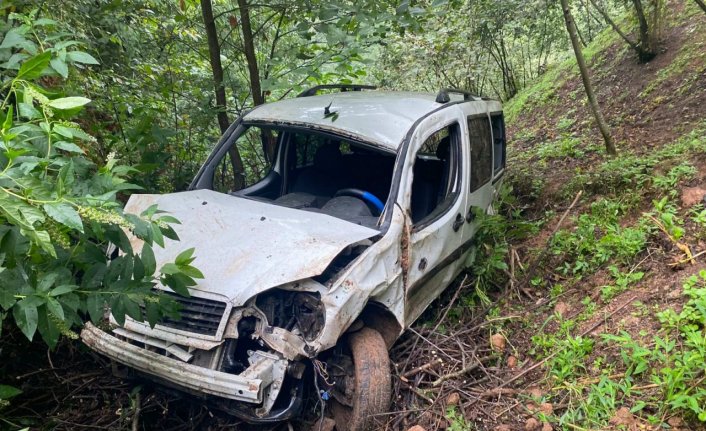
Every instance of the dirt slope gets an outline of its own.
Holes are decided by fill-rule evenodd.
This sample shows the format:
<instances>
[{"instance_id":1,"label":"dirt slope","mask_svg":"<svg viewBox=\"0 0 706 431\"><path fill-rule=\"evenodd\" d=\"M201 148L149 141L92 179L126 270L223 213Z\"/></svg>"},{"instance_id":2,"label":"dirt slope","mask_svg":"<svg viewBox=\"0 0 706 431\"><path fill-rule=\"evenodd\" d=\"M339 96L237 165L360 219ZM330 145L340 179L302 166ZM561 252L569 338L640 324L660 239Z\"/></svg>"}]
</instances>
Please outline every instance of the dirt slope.
<instances>
[{"instance_id":1,"label":"dirt slope","mask_svg":"<svg viewBox=\"0 0 706 431\"><path fill-rule=\"evenodd\" d=\"M648 64L639 64L631 51L608 30L599 36L586 50L599 100L609 121L621 155L615 160L606 159L599 133L593 125L575 64L571 59L549 71L533 86L525 90L506 106L511 143L510 182L519 201L511 208L538 228L534 236L510 243L513 281L506 286L506 297L493 302L485 327L471 326L475 337L467 340L468 323L452 324L447 338L425 335L437 344L453 337L446 345L456 358L466 344L480 353L502 351L459 379L449 381L443 389L424 393L436 413L424 413L418 422L427 429L588 429L706 429L703 346L690 343L682 325L694 324L695 339L706 339L703 317L678 321L667 310L694 312L704 301L685 306L684 283L706 266L706 224L701 217L706 186L706 16L690 2L671 1L661 54ZM699 277L690 291L705 292L705 280ZM420 388L429 387L425 378L413 382ZM415 406L426 409L418 394ZM439 366L436 373L443 375L449 370ZM495 341L502 340L502 347L493 349ZM443 351L430 347L443 360ZM581 193L575 207L570 202ZM428 357L411 364L418 367ZM663 348L661 342L675 343Z\"/></svg>"}]
</instances>

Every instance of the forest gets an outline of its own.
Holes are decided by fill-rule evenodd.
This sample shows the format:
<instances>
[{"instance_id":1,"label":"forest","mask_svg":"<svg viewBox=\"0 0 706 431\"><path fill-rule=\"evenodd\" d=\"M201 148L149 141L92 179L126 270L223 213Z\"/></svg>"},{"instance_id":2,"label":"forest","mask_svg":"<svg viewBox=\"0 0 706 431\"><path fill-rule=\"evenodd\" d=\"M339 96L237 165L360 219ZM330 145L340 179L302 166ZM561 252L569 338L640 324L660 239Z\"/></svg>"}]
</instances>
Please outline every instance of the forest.
<instances>
[{"instance_id":1,"label":"forest","mask_svg":"<svg viewBox=\"0 0 706 431\"><path fill-rule=\"evenodd\" d=\"M131 319L153 325L180 318L179 299L204 280L204 272L195 261L206 249L184 248L168 263L157 265L165 245L178 243L179 218L153 204L137 214L124 208L133 194L161 195L188 190L209 155L240 117L261 105L292 99L315 86L361 84L387 91L421 92L436 96L441 89L455 89L502 103L507 139L506 171L492 212L478 215L478 229L465 270L390 347L391 404L371 420L370 429L414 431L527 430L697 430L706 427L706 8L704 0L273 0L0 0L0 375L0 429L213 430L333 430L329 407L318 387L304 399L300 415L282 422L254 425L195 396L169 390L154 382L113 375L111 361L87 348L80 338L81 328L104 321L107 309L118 326ZM242 139L227 151L234 192L260 183L275 165L274 147Z\"/></svg>"}]
</instances>

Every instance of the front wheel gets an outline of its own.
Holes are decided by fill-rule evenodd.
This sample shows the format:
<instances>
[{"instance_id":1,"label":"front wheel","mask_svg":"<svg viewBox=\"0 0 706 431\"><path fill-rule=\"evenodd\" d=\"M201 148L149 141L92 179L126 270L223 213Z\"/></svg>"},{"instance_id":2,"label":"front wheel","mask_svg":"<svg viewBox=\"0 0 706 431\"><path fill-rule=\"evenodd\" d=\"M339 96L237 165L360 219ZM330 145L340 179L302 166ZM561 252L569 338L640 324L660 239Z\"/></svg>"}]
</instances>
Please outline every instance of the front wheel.
<instances>
[{"instance_id":1,"label":"front wheel","mask_svg":"<svg viewBox=\"0 0 706 431\"><path fill-rule=\"evenodd\" d=\"M337 431L365 431L370 430L375 422L376 415L383 413L389 408L391 396L391 384L390 361L385 341L378 331L370 328L364 328L349 335L348 344L353 364L353 375L346 379L346 384L353 387L347 387L345 392L349 394L345 403L335 399L332 406Z\"/></svg>"}]
</instances>

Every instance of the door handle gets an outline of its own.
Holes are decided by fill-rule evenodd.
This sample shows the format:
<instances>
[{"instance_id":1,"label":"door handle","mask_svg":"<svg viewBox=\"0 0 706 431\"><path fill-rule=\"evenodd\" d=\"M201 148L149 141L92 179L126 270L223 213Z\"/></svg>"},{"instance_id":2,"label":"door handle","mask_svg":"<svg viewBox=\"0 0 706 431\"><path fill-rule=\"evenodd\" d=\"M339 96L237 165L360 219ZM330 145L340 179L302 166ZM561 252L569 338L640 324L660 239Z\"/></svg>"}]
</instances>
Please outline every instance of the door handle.
<instances>
[{"instance_id":1,"label":"door handle","mask_svg":"<svg viewBox=\"0 0 706 431\"><path fill-rule=\"evenodd\" d=\"M469 223L473 222L476 218L476 212L480 210L480 207L470 206L467 214L466 215L465 220L468 224Z\"/></svg>"},{"instance_id":2,"label":"door handle","mask_svg":"<svg viewBox=\"0 0 706 431\"><path fill-rule=\"evenodd\" d=\"M456 218L452 226L453 229L455 233L456 232L462 227L464 223L464 219L462 215L461 214L457 214Z\"/></svg>"}]
</instances>

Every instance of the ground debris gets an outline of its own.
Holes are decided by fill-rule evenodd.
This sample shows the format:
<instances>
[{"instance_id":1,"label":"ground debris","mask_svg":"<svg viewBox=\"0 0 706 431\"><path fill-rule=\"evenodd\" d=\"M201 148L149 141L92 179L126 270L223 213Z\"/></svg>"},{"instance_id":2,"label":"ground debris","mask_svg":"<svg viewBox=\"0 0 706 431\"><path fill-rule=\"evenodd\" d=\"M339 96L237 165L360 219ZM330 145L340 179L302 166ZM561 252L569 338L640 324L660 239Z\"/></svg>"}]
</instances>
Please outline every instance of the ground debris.
<instances>
[{"instance_id":1,"label":"ground debris","mask_svg":"<svg viewBox=\"0 0 706 431\"><path fill-rule=\"evenodd\" d=\"M525 431L535 431L540 429L541 428L541 424L540 423L537 419L533 418L529 418L525 423L524 427Z\"/></svg>"},{"instance_id":2,"label":"ground debris","mask_svg":"<svg viewBox=\"0 0 706 431\"><path fill-rule=\"evenodd\" d=\"M505 337L501 334L493 334L490 339L491 346L494 350L498 351L502 351L505 349L506 345L506 341Z\"/></svg>"},{"instance_id":3,"label":"ground debris","mask_svg":"<svg viewBox=\"0 0 706 431\"><path fill-rule=\"evenodd\" d=\"M706 203L705 201L706 197L706 189L702 187L687 187L682 190L681 197L681 203L684 208L689 208L700 203L702 204Z\"/></svg>"}]
</instances>

